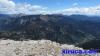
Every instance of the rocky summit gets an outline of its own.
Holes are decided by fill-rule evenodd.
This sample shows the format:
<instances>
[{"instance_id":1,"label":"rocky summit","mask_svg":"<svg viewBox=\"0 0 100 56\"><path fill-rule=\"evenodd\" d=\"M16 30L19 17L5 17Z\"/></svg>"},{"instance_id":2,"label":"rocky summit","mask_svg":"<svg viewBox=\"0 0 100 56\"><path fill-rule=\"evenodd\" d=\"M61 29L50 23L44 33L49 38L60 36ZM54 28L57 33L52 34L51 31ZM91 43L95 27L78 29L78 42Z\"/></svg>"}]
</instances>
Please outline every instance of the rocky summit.
<instances>
[{"instance_id":1,"label":"rocky summit","mask_svg":"<svg viewBox=\"0 0 100 56\"><path fill-rule=\"evenodd\" d=\"M65 54L63 55L62 52L63 49L72 50L84 50L82 48L76 47L73 45L61 44L54 42L53 42L49 40L36 40L38 41L34 40L22 41L6 40L0 40L0 56L96 56L97 54L99 56L100 54L99 53L95 54Z\"/></svg>"}]
</instances>

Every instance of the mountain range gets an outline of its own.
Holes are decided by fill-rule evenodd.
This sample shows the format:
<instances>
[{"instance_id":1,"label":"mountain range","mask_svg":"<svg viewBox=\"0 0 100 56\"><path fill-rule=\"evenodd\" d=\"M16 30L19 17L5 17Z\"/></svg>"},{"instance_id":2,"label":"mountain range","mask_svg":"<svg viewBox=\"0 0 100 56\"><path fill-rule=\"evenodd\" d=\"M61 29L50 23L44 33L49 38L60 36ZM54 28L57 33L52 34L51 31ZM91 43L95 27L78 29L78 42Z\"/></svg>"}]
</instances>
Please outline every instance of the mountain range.
<instances>
[{"instance_id":1,"label":"mountain range","mask_svg":"<svg viewBox=\"0 0 100 56\"><path fill-rule=\"evenodd\" d=\"M49 15L50 14L46 15L23 15L25 14L14 15L0 14L0 37L1 39L5 39L22 40L27 40L31 39L32 40L36 40L45 39L53 41L64 44L72 44L77 46L82 47L86 49L92 49L90 48L99 49L100 47L100 43L99 45L100 41L100 17L98 16L94 16L78 15L72 15L68 16L68 15L55 14Z\"/></svg>"}]
</instances>

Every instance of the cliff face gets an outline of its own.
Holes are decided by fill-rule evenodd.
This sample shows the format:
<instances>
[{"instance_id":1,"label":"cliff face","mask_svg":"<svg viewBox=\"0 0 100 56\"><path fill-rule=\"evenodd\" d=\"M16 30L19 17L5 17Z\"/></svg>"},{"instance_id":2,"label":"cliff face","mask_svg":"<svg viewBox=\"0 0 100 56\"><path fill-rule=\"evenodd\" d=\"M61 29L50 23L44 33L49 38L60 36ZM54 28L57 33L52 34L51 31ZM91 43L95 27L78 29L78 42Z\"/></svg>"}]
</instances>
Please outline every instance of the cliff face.
<instances>
[{"instance_id":1,"label":"cliff face","mask_svg":"<svg viewBox=\"0 0 100 56\"><path fill-rule=\"evenodd\" d=\"M73 45L61 44L54 42L53 42L49 40L36 40L38 41L34 40L22 41L6 40L0 40L0 56L62 56L61 52L62 54L62 49L73 50L84 50L82 48L76 47ZM63 56L94 56L98 55L99 56L99 52L98 54L83 54L85 55L81 54L83 55L79 54L73 54L75 55L71 54L67 54Z\"/></svg>"}]
</instances>

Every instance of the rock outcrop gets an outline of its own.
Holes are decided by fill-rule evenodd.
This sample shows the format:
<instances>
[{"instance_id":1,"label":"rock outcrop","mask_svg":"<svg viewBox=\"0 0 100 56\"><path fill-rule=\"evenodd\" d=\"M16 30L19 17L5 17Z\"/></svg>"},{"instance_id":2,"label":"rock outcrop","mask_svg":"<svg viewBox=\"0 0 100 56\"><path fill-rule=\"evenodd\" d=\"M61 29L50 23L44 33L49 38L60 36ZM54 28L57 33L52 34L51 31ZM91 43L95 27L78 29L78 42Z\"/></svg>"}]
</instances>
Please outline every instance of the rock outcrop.
<instances>
[{"instance_id":1,"label":"rock outcrop","mask_svg":"<svg viewBox=\"0 0 100 56\"><path fill-rule=\"evenodd\" d=\"M0 56L62 56L62 51L62 49L66 49L71 50L71 49L78 50L84 50L82 48L76 47L73 45L61 44L54 42L53 42L49 40L35 40L21 41L7 40L0 40ZM68 55L63 55L64 56L95 56L100 54L94 54L94 55L92 54L88 55L90 54L85 55L87 54L81 55L83 54L75 54L77 55L73 54L75 55L67 54Z\"/></svg>"}]
</instances>

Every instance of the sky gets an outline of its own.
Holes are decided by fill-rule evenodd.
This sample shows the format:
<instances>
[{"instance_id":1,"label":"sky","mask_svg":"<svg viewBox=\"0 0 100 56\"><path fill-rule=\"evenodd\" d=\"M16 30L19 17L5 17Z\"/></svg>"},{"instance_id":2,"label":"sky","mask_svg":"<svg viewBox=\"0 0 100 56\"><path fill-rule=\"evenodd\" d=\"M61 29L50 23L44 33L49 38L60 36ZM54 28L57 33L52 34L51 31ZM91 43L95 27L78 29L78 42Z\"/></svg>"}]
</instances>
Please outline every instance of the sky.
<instances>
[{"instance_id":1,"label":"sky","mask_svg":"<svg viewBox=\"0 0 100 56\"><path fill-rule=\"evenodd\" d=\"M17 14L21 13L28 14L66 14L64 15L78 14L93 15L100 15L100 0L0 0L0 13L7 14Z\"/></svg>"}]
</instances>

